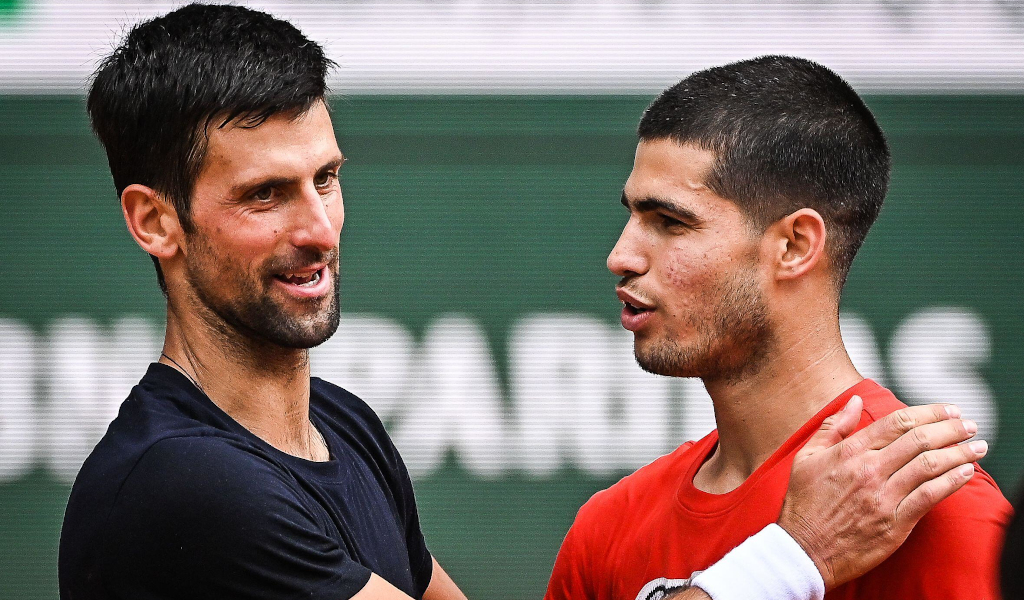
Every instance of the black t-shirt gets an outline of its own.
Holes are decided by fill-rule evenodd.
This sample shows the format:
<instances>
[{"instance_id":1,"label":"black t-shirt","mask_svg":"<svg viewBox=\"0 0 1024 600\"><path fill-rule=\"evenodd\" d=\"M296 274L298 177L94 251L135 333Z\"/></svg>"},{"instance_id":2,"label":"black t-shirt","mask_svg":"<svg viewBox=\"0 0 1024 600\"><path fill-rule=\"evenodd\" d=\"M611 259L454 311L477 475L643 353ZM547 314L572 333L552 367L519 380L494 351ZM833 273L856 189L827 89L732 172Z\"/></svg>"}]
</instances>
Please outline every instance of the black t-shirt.
<instances>
[{"instance_id":1,"label":"black t-shirt","mask_svg":"<svg viewBox=\"0 0 1024 600\"><path fill-rule=\"evenodd\" d=\"M330 461L312 462L283 453L262 441L224 413L177 370L155 362L121 407L120 412L80 471L71 494L62 529L59 556L60 597L64 600L233 598L282 600L292 598L342 600L361 590L373 572L414 598L421 598L432 575L432 561L421 532L410 478L400 457L378 418L364 402L342 389L315 378L311 380L310 416L330 448Z\"/></svg>"}]
</instances>

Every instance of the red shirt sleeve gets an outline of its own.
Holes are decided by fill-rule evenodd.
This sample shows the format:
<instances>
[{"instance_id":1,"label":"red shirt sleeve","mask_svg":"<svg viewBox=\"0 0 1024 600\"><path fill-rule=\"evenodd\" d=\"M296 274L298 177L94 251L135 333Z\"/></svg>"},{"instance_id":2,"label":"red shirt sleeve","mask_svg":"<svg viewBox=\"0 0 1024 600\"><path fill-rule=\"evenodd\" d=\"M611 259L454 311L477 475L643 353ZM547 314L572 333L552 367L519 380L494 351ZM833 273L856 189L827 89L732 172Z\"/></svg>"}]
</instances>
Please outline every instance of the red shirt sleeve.
<instances>
[{"instance_id":1,"label":"red shirt sleeve","mask_svg":"<svg viewBox=\"0 0 1024 600\"><path fill-rule=\"evenodd\" d=\"M947 600L955 598L969 598L973 600L997 600L1001 597L998 577L1000 556L1004 533L1012 514L1012 508L989 475L980 469L969 484L938 505L922 518L904 544L888 559L875 569L859 579L836 590L829 598L910 598L917 600Z\"/></svg>"},{"instance_id":2,"label":"red shirt sleeve","mask_svg":"<svg viewBox=\"0 0 1024 600\"><path fill-rule=\"evenodd\" d=\"M589 590L587 568L588 553L584 550L581 535L578 518L565 537L558 553L549 582L545 596L545 600L579 600L588 599L593 597Z\"/></svg>"}]
</instances>

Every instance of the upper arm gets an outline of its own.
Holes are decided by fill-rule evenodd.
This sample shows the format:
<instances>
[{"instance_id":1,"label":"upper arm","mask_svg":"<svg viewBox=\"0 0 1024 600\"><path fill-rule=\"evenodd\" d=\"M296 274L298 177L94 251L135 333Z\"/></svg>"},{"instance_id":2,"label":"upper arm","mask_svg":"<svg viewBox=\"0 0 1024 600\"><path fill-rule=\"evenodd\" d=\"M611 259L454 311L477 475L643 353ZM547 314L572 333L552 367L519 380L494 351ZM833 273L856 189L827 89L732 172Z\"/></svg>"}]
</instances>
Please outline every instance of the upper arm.
<instances>
[{"instance_id":1,"label":"upper arm","mask_svg":"<svg viewBox=\"0 0 1024 600\"><path fill-rule=\"evenodd\" d=\"M372 573L367 582L355 595L351 597L351 600L412 600L409 596L381 577Z\"/></svg>"},{"instance_id":2,"label":"upper arm","mask_svg":"<svg viewBox=\"0 0 1024 600\"><path fill-rule=\"evenodd\" d=\"M161 441L147 452L125 482L109 517L104 569L106 586L124 597L153 598L213 597L286 599L297 596L337 600L355 595L369 579L369 570L355 563L328 532L321 518L292 487L286 475L267 462L218 438L183 438Z\"/></svg>"},{"instance_id":3,"label":"upper arm","mask_svg":"<svg viewBox=\"0 0 1024 600\"><path fill-rule=\"evenodd\" d=\"M384 437L391 453L390 466L392 488L405 528L405 540L409 555L410 564L413 570L415 589L429 591L440 571L443 577L447 578L429 552L422 532L414 490L410 475L398 451L392 443L389 437Z\"/></svg>"},{"instance_id":4,"label":"upper arm","mask_svg":"<svg viewBox=\"0 0 1024 600\"><path fill-rule=\"evenodd\" d=\"M423 597L423 600L466 600L466 597L447 573L441 567L437 562L436 559L432 559L432 574L429 585Z\"/></svg>"},{"instance_id":5,"label":"upper arm","mask_svg":"<svg viewBox=\"0 0 1024 600\"><path fill-rule=\"evenodd\" d=\"M351 396L352 400L350 407L358 411L358 417L367 436L365 443L374 449L372 455L381 476L381 485L389 491L404 528L405 541L412 570L414 590L426 594L429 586L433 584L433 577L439 568L429 552L422 532L412 480L404 461L381 421L369 406L355 396Z\"/></svg>"},{"instance_id":6,"label":"upper arm","mask_svg":"<svg viewBox=\"0 0 1024 600\"><path fill-rule=\"evenodd\" d=\"M429 585L422 600L466 600L465 596L434 559L433 564L433 574ZM376 574L372 574L364 587L354 596L351 600L412 600L406 594Z\"/></svg>"}]
</instances>

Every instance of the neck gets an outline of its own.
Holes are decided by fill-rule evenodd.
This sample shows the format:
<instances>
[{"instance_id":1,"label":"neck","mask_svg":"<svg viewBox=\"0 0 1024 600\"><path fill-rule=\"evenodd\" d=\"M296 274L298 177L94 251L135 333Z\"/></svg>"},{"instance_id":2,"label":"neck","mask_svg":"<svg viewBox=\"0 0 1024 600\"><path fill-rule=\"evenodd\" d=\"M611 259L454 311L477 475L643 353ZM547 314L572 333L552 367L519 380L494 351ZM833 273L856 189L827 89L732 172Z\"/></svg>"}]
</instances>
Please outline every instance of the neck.
<instances>
[{"instance_id":1,"label":"neck","mask_svg":"<svg viewBox=\"0 0 1024 600\"><path fill-rule=\"evenodd\" d=\"M863 379L852 363L843 345L839 330L838 320L833 318L823 327L820 322L788 328L776 338L776 343L769 351L770 356L758 370L736 378L703 381L713 401L719 438L718 446L712 457L703 465L694 481L698 488L711 493L725 493L739 486L806 422L837 396Z\"/></svg>"},{"instance_id":2,"label":"neck","mask_svg":"<svg viewBox=\"0 0 1024 600\"><path fill-rule=\"evenodd\" d=\"M204 307L205 311L180 310L169 304L162 362L184 372L218 407L251 432L281 451L304 458L327 460L309 421L310 380L308 350L285 348L243 335Z\"/></svg>"}]
</instances>

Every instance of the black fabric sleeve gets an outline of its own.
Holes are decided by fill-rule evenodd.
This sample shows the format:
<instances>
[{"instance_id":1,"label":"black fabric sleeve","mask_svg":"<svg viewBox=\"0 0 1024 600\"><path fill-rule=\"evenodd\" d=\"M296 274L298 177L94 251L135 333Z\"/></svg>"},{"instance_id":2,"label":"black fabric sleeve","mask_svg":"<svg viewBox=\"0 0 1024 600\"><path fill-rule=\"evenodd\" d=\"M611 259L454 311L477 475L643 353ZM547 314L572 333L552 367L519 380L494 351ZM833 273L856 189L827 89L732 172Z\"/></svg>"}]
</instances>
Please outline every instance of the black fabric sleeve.
<instances>
[{"instance_id":1,"label":"black fabric sleeve","mask_svg":"<svg viewBox=\"0 0 1024 600\"><path fill-rule=\"evenodd\" d=\"M416 587L417 597L421 598L429 585L433 572L433 559L427 548L420 524L411 478L405 465L397 449L388 436L387 446L392 454L392 473L396 482L396 486L400 491L398 502L400 511L405 521L405 530L407 546L413 571L414 583Z\"/></svg>"},{"instance_id":2,"label":"black fabric sleeve","mask_svg":"<svg viewBox=\"0 0 1024 600\"><path fill-rule=\"evenodd\" d=\"M385 478L384 484L390 490L398 512L404 522L406 543L416 592L414 596L420 599L427 588L433 575L433 559L427 547L421 528L412 480L404 461L382 422L373 410L362 400L348 392L327 384L340 392L349 396L349 406L356 411L372 441L379 467Z\"/></svg>"},{"instance_id":3,"label":"black fabric sleeve","mask_svg":"<svg viewBox=\"0 0 1024 600\"><path fill-rule=\"evenodd\" d=\"M220 437L182 437L159 441L144 454L122 487L107 519L108 535L103 553L102 576L112 598L150 599L223 598L282 600L296 598L343 600L356 594L369 581L370 571L351 560L345 549L325 534L329 529L324 516L297 492L295 480L270 462Z\"/></svg>"}]
</instances>

